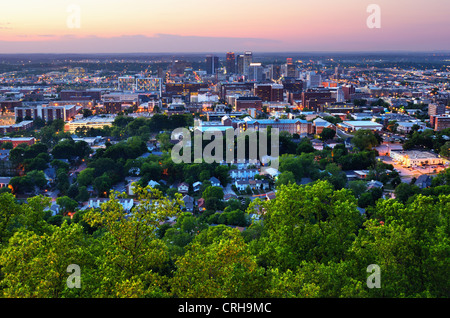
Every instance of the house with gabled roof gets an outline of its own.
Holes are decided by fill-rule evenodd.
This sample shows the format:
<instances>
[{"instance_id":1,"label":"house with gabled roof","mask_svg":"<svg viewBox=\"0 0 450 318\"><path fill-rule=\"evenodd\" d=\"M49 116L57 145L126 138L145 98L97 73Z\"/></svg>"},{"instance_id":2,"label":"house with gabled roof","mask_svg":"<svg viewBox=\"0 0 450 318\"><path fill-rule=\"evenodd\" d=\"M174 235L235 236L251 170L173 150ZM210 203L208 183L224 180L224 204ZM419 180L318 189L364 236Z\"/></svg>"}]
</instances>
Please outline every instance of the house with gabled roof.
<instances>
[{"instance_id":1,"label":"house with gabled roof","mask_svg":"<svg viewBox=\"0 0 450 318\"><path fill-rule=\"evenodd\" d=\"M181 193L185 194L188 193L189 189L189 184L185 182L183 182L179 184L177 188L178 192Z\"/></svg>"}]
</instances>

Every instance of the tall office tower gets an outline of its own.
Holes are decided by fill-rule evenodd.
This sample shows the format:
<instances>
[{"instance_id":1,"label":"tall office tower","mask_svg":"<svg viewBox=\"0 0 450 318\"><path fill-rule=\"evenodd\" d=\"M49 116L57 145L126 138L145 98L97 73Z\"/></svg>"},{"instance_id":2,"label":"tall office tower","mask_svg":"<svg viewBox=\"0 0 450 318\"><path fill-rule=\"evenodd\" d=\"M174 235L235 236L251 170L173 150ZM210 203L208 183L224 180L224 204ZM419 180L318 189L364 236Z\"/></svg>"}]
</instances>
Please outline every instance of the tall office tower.
<instances>
[{"instance_id":1,"label":"tall office tower","mask_svg":"<svg viewBox=\"0 0 450 318\"><path fill-rule=\"evenodd\" d=\"M297 73L297 69L296 65L287 63L286 66L286 77L291 77L296 78L298 74Z\"/></svg>"},{"instance_id":2,"label":"tall office tower","mask_svg":"<svg viewBox=\"0 0 450 318\"><path fill-rule=\"evenodd\" d=\"M264 69L261 63L251 63L248 68L247 74L249 82L250 81L252 81L259 82L263 80L263 71Z\"/></svg>"},{"instance_id":3,"label":"tall office tower","mask_svg":"<svg viewBox=\"0 0 450 318\"><path fill-rule=\"evenodd\" d=\"M226 68L227 74L235 74L236 72L236 60L234 52L228 52L226 55Z\"/></svg>"},{"instance_id":4,"label":"tall office tower","mask_svg":"<svg viewBox=\"0 0 450 318\"><path fill-rule=\"evenodd\" d=\"M240 74L244 74L244 56L245 55L242 54L238 55L236 61L237 73Z\"/></svg>"},{"instance_id":5,"label":"tall office tower","mask_svg":"<svg viewBox=\"0 0 450 318\"><path fill-rule=\"evenodd\" d=\"M207 74L216 74L217 70L219 66L219 58L216 56L211 55L207 55L206 58L206 70Z\"/></svg>"},{"instance_id":6,"label":"tall office tower","mask_svg":"<svg viewBox=\"0 0 450 318\"><path fill-rule=\"evenodd\" d=\"M339 80L340 79L342 74L343 74L343 70L340 66L336 66L338 67L335 67L335 72L334 76L336 80Z\"/></svg>"},{"instance_id":7,"label":"tall office tower","mask_svg":"<svg viewBox=\"0 0 450 318\"><path fill-rule=\"evenodd\" d=\"M249 69L249 67L253 60L252 59L252 52L250 51L246 51L244 54L243 73L244 75L248 75Z\"/></svg>"},{"instance_id":8,"label":"tall office tower","mask_svg":"<svg viewBox=\"0 0 450 318\"><path fill-rule=\"evenodd\" d=\"M321 86L322 79L320 74L316 74L316 72L312 71L314 72L309 72L307 75L307 86L308 88L312 88Z\"/></svg>"},{"instance_id":9,"label":"tall office tower","mask_svg":"<svg viewBox=\"0 0 450 318\"><path fill-rule=\"evenodd\" d=\"M271 74L270 80L278 81L279 80L282 74L281 71L281 65L271 65L269 66Z\"/></svg>"},{"instance_id":10,"label":"tall office tower","mask_svg":"<svg viewBox=\"0 0 450 318\"><path fill-rule=\"evenodd\" d=\"M288 58L287 57L286 62L283 66L282 64L282 73L284 77L290 77L295 78L299 75L297 73L297 68L295 64L294 66L293 60L292 58Z\"/></svg>"}]
</instances>

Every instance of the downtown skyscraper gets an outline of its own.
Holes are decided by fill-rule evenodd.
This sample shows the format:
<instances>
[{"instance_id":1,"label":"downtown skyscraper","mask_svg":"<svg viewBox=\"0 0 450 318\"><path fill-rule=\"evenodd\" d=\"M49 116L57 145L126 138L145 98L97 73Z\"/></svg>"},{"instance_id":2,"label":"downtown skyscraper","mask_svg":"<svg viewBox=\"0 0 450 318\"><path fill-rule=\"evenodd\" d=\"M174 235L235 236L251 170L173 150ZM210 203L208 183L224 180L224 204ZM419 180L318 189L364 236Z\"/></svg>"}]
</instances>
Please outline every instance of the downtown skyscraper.
<instances>
[{"instance_id":1,"label":"downtown skyscraper","mask_svg":"<svg viewBox=\"0 0 450 318\"><path fill-rule=\"evenodd\" d=\"M228 74L235 74L236 72L236 60L235 53L233 52L227 52L226 57L226 70Z\"/></svg>"},{"instance_id":2,"label":"downtown skyscraper","mask_svg":"<svg viewBox=\"0 0 450 318\"><path fill-rule=\"evenodd\" d=\"M216 74L216 72L219 66L219 59L217 56L211 55L207 55L206 58L206 70L207 74Z\"/></svg>"}]
</instances>

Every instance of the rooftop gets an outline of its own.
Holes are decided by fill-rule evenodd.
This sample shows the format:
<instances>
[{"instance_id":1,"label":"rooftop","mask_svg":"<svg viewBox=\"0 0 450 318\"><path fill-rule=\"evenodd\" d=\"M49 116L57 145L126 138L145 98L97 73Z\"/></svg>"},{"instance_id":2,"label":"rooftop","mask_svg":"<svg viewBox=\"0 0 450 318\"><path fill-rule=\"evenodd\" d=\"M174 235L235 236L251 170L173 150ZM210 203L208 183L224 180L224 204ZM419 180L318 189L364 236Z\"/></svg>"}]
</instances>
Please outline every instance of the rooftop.
<instances>
[{"instance_id":1,"label":"rooftop","mask_svg":"<svg viewBox=\"0 0 450 318\"><path fill-rule=\"evenodd\" d=\"M384 125L375 122L369 121L365 121L361 120L361 121L356 120L354 121L344 121L343 123L347 125L354 126L382 126Z\"/></svg>"},{"instance_id":2,"label":"rooftop","mask_svg":"<svg viewBox=\"0 0 450 318\"><path fill-rule=\"evenodd\" d=\"M394 154L397 153L401 155L406 156L409 158L414 159L422 159L431 158L435 158L439 157L435 154L427 151L409 150L411 151L391 151L391 155L393 152Z\"/></svg>"},{"instance_id":3,"label":"rooftop","mask_svg":"<svg viewBox=\"0 0 450 318\"><path fill-rule=\"evenodd\" d=\"M257 123L262 124L272 124L276 123L285 124L293 124L298 122L303 123L307 123L307 121L306 120L298 119L275 119L277 120L271 119L260 119L256 120L250 120L246 122L249 124L253 124Z\"/></svg>"}]
</instances>

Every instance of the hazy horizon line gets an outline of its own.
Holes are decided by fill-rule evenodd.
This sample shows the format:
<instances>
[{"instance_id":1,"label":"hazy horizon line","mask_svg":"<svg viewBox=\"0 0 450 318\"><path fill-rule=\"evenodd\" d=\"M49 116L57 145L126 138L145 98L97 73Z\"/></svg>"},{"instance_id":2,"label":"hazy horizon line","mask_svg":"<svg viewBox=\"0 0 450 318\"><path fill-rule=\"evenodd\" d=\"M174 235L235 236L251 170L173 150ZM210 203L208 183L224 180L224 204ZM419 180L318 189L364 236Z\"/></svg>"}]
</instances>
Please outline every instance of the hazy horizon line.
<instances>
[{"instance_id":1,"label":"hazy horizon line","mask_svg":"<svg viewBox=\"0 0 450 318\"><path fill-rule=\"evenodd\" d=\"M69 52L62 53L40 52L29 52L1 53L0 55L139 55L143 54L148 55L155 55L157 54L162 55L185 54L195 55L206 54L225 54L229 52L241 52L250 51L254 54L325 54L323 53L330 54L330 53L337 54L352 54L389 53L414 53L423 54L427 53L431 54L436 53L450 53L450 49L441 50L428 50L392 49L386 49L384 50L357 50L341 51L337 50L297 51L266 51L244 50L238 51L234 50L228 51L180 51L168 52L170 51L147 52L85 52L81 53Z\"/></svg>"}]
</instances>

